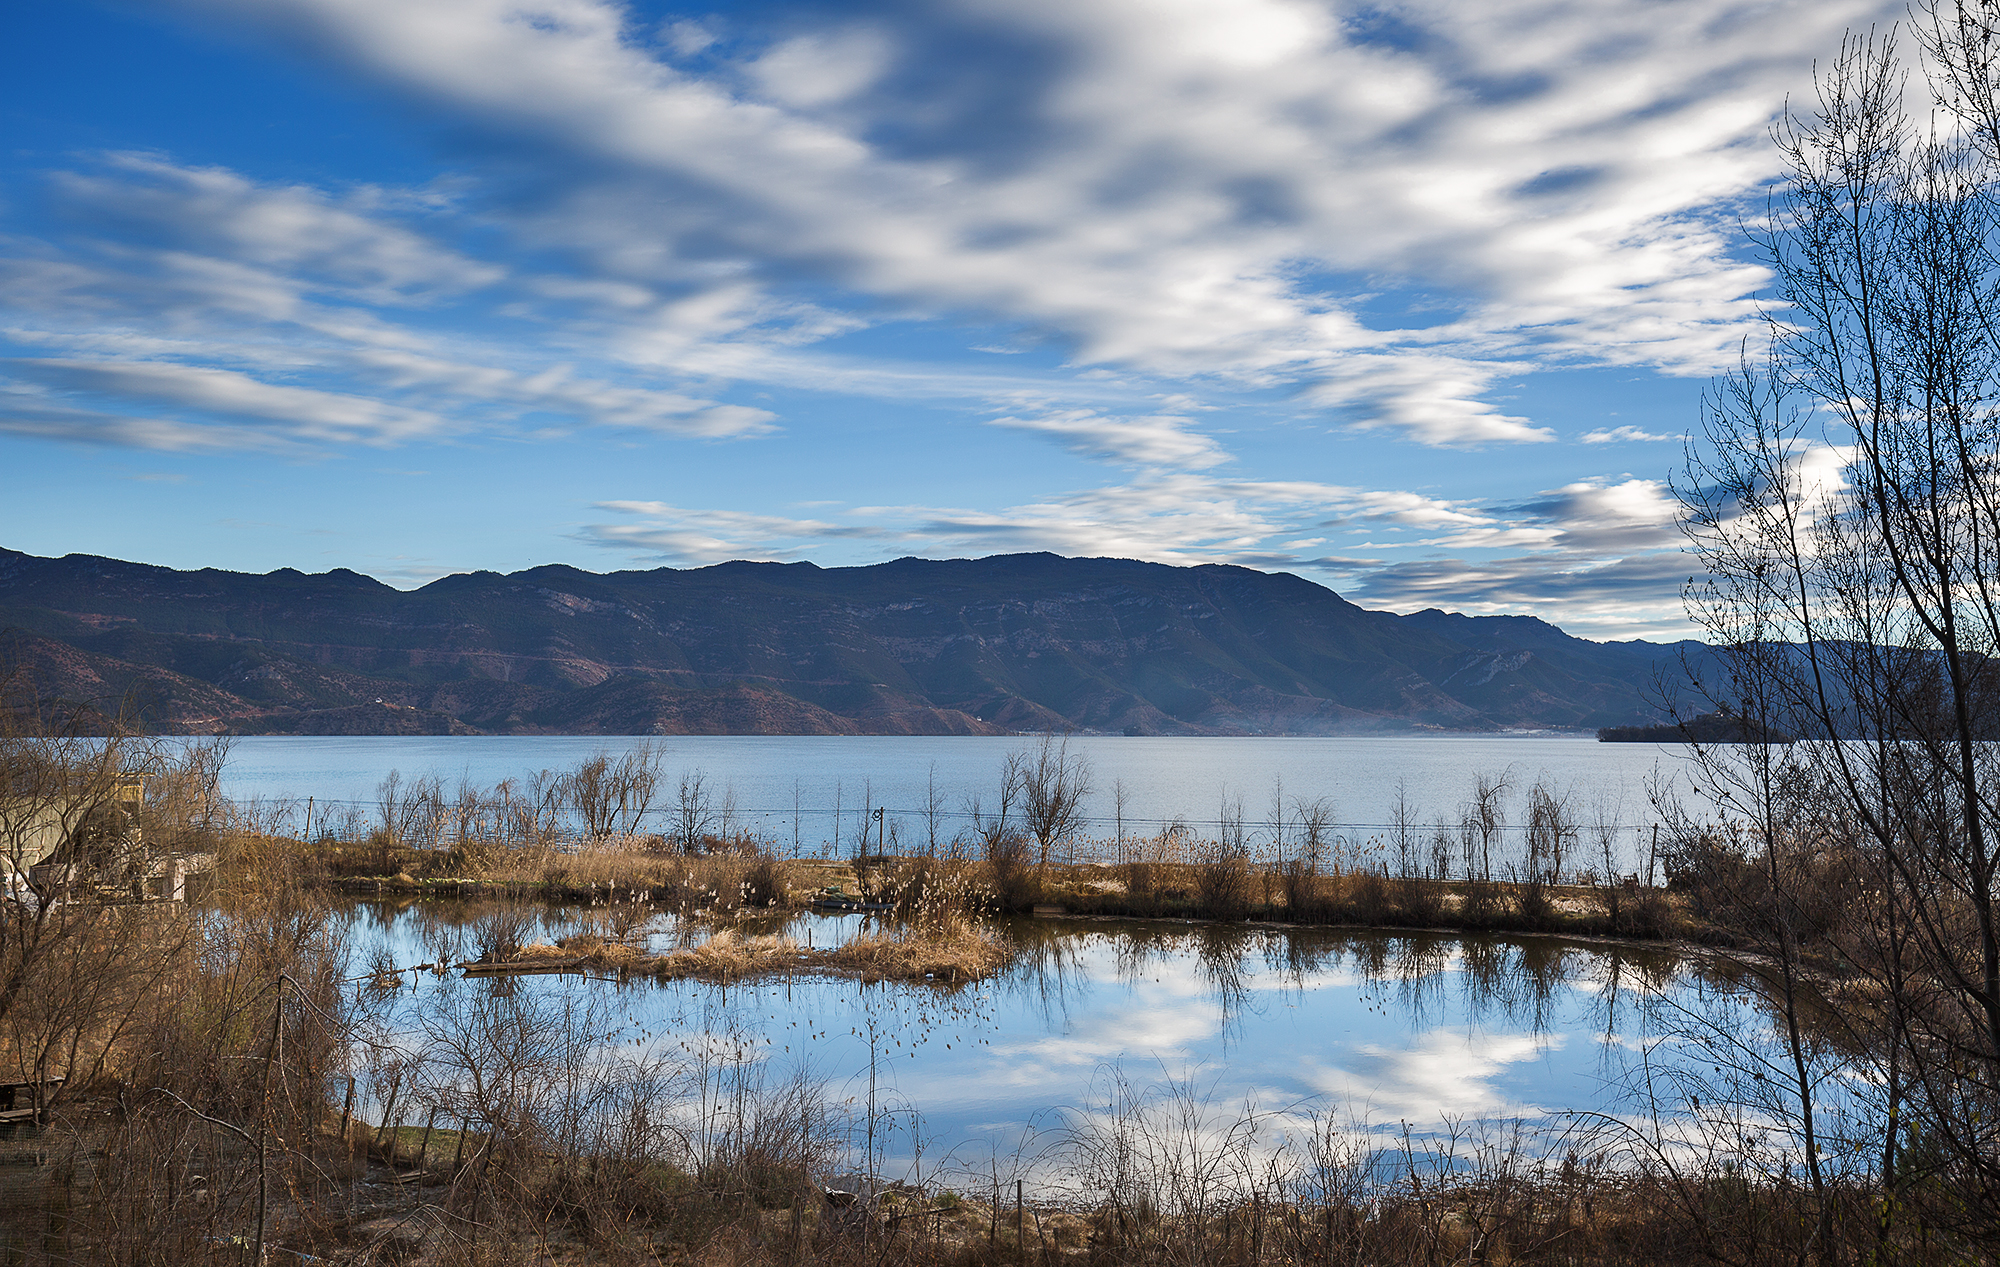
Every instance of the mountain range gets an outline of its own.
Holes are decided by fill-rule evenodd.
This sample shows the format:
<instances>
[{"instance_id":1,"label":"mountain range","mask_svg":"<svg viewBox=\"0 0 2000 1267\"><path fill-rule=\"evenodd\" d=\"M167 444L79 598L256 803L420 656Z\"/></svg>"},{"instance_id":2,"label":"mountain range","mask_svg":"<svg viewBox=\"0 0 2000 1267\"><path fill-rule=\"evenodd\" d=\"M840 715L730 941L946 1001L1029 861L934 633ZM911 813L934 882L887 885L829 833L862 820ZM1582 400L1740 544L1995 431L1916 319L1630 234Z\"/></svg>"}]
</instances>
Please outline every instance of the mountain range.
<instances>
[{"instance_id":1,"label":"mountain range","mask_svg":"<svg viewBox=\"0 0 2000 1267\"><path fill-rule=\"evenodd\" d=\"M1301 577L1224 565L1181 566L1031 553L969 560L904 559L860 568L753 562L596 574L565 566L451 575L406 592L357 573L185 571L83 555L46 558L0 549L0 655L43 696L124 708L155 731L254 734L596 733L985 734L1050 730L1139 734L1313 734L1582 729L1659 721L1659 699L1703 645L1586 641L1532 617L1368 611Z\"/></svg>"}]
</instances>

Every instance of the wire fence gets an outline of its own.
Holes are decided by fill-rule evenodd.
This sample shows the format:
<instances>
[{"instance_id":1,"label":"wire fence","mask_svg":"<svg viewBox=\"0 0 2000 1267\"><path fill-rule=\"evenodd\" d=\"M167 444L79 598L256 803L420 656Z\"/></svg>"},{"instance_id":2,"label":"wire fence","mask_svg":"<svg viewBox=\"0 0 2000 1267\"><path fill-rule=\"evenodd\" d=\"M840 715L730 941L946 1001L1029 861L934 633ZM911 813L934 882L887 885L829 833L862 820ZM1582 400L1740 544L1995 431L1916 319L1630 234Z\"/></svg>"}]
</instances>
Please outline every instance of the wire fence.
<instances>
[{"instance_id":1,"label":"wire fence","mask_svg":"<svg viewBox=\"0 0 2000 1267\"><path fill-rule=\"evenodd\" d=\"M995 834L1033 835L1020 816L961 807L842 802L768 807L736 805L726 789L689 802L624 806L612 830L593 830L586 814L569 805L527 807L518 802L436 796L419 781L413 794L403 798L252 798L235 806L239 822L260 833L358 845L387 835L415 848L446 848L471 842L503 847L533 844L573 851L608 843L701 848L749 846L780 857L831 859L875 854L940 853L974 857ZM1049 859L1066 865L1117 865L1146 859L1186 861L1218 847L1232 849L1252 863L1275 864L1304 856L1321 865L1441 879L1508 874L1555 852L1559 873L1568 859L1570 874L1644 875L1650 883L1657 868L1659 821L1563 817L1511 822L1464 815L1395 821L1345 821L1306 814L1252 816L1224 811L1213 816L1072 813L1050 845Z\"/></svg>"}]
</instances>

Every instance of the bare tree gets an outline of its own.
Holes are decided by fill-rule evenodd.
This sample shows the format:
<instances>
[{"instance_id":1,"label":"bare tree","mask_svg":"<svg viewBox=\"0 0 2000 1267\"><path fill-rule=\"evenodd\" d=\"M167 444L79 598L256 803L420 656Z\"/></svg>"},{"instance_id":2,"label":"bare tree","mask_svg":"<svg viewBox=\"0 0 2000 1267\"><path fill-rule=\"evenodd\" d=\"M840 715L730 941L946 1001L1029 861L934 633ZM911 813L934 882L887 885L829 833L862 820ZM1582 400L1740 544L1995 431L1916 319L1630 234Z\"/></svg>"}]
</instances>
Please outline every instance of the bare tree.
<instances>
[{"instance_id":1,"label":"bare tree","mask_svg":"<svg viewBox=\"0 0 2000 1267\"><path fill-rule=\"evenodd\" d=\"M660 767L665 753L652 742L644 742L628 749L621 757L615 769L616 804L614 830L617 834L630 835L637 833L646 816L652 809L660 781Z\"/></svg>"},{"instance_id":2,"label":"bare tree","mask_svg":"<svg viewBox=\"0 0 2000 1267\"><path fill-rule=\"evenodd\" d=\"M1045 735L1038 748L1018 761L1021 809L1025 828L1037 843L1040 867L1046 868L1053 844L1074 837L1085 825L1083 805L1092 788L1089 763L1082 753L1069 754L1066 735L1059 743L1053 735Z\"/></svg>"},{"instance_id":3,"label":"bare tree","mask_svg":"<svg viewBox=\"0 0 2000 1267\"><path fill-rule=\"evenodd\" d=\"M602 840L612 833L617 811L618 791L614 782L612 763L607 753L599 752L579 764L566 780L570 806L580 820L585 840Z\"/></svg>"},{"instance_id":4,"label":"bare tree","mask_svg":"<svg viewBox=\"0 0 2000 1267\"><path fill-rule=\"evenodd\" d=\"M860 830L855 839L853 853L856 858L864 858L870 855L870 835L881 830L881 808L874 803L872 793L872 778L865 778L860 817ZM876 847L878 853L881 847L878 843Z\"/></svg>"},{"instance_id":5,"label":"bare tree","mask_svg":"<svg viewBox=\"0 0 2000 1267\"><path fill-rule=\"evenodd\" d=\"M470 776L462 773L455 791L451 808L451 830L454 848L462 853L494 838L497 824L492 820L498 798L489 796L471 782Z\"/></svg>"},{"instance_id":6,"label":"bare tree","mask_svg":"<svg viewBox=\"0 0 2000 1267\"><path fill-rule=\"evenodd\" d=\"M1116 859L1120 864L1130 861L1127 857L1125 820L1129 797L1129 791L1123 779L1116 779L1113 785L1115 848Z\"/></svg>"},{"instance_id":7,"label":"bare tree","mask_svg":"<svg viewBox=\"0 0 2000 1267\"><path fill-rule=\"evenodd\" d=\"M1842 972L1874 981L1879 1007L1836 1010L1879 1063L1878 1175L1885 1228L1914 1192L1952 1191L1953 1200L1921 1213L1985 1244L2000 1236L2000 1157L1992 1127L2000 1106L2000 751L2000 373L2000 41L2000 2L1943 0L1918 10L1915 85L1892 36L1850 37L1819 78L1817 110L1787 116L1774 135L1790 170L1756 239L1777 279L1769 334L1708 397L1702 438L1678 483L1687 531L1706 575L1686 593L1690 613L1721 651L1699 694L1744 718L1754 733L1800 736L1805 744L1704 745L1702 786L1740 833L1732 848L1680 846L1671 866L1686 877L1728 867L1762 896L1743 916L1766 959L1796 1065L1805 1069L1795 1018L1818 1005L1808 960L1835 956ZM1827 921L1817 896L1833 871L1842 870L1840 919ZM1810 1116L1804 1153L1816 1192L1825 1192ZM1928 1187L1909 1187L1910 1145L1921 1140ZM1831 1245L1833 1212L1820 1201L1820 1242Z\"/></svg>"},{"instance_id":8,"label":"bare tree","mask_svg":"<svg viewBox=\"0 0 2000 1267\"><path fill-rule=\"evenodd\" d=\"M797 858L800 852L802 828L802 781L795 776L793 790L793 814L794 824L792 857Z\"/></svg>"},{"instance_id":9,"label":"bare tree","mask_svg":"<svg viewBox=\"0 0 2000 1267\"><path fill-rule=\"evenodd\" d=\"M1233 856L1247 858L1248 854L1243 801L1240 795L1232 796L1225 790L1219 799L1217 827L1217 843L1223 851Z\"/></svg>"},{"instance_id":10,"label":"bare tree","mask_svg":"<svg viewBox=\"0 0 2000 1267\"><path fill-rule=\"evenodd\" d=\"M1272 846L1272 856L1281 859L1286 856L1287 834L1287 822L1281 774L1274 774L1269 812L1263 824Z\"/></svg>"},{"instance_id":11,"label":"bare tree","mask_svg":"<svg viewBox=\"0 0 2000 1267\"><path fill-rule=\"evenodd\" d=\"M1594 858L1600 883L1610 885L1615 884L1617 865L1617 842L1621 829L1622 799L1600 794L1592 805L1589 828L1591 837L1596 846Z\"/></svg>"},{"instance_id":12,"label":"bare tree","mask_svg":"<svg viewBox=\"0 0 2000 1267\"><path fill-rule=\"evenodd\" d=\"M445 795L441 778L433 772L411 780L405 785L402 795L403 803L399 814L401 843L408 847L427 851L441 848L448 834L452 817L452 808Z\"/></svg>"},{"instance_id":13,"label":"bare tree","mask_svg":"<svg viewBox=\"0 0 2000 1267\"><path fill-rule=\"evenodd\" d=\"M510 834L517 843L545 848L555 843L563 833L563 826L570 798L567 775L544 768L533 773L510 799Z\"/></svg>"},{"instance_id":14,"label":"bare tree","mask_svg":"<svg viewBox=\"0 0 2000 1267\"><path fill-rule=\"evenodd\" d=\"M712 788L703 770L692 769L683 772L679 780L672 812L670 839L683 853L691 855L700 852L705 839L714 833L719 821L719 814Z\"/></svg>"},{"instance_id":15,"label":"bare tree","mask_svg":"<svg viewBox=\"0 0 2000 1267\"><path fill-rule=\"evenodd\" d=\"M932 762L928 769L925 799L922 814L926 830L926 852L932 856L937 853L944 808L944 802L937 785L936 774L936 763Z\"/></svg>"},{"instance_id":16,"label":"bare tree","mask_svg":"<svg viewBox=\"0 0 2000 1267\"><path fill-rule=\"evenodd\" d=\"M1407 778L1399 777L1396 786L1396 797L1391 808L1391 838L1397 854L1400 877L1409 878L1415 874L1413 869L1421 828L1416 819L1415 811L1409 796Z\"/></svg>"},{"instance_id":17,"label":"bare tree","mask_svg":"<svg viewBox=\"0 0 2000 1267\"><path fill-rule=\"evenodd\" d=\"M1010 753L1004 760L994 812L989 815L983 812L984 803L976 792L966 799L965 811L983 848L989 856L997 844L1019 833L1012 816L1022 800L1025 773L1023 756L1018 753Z\"/></svg>"},{"instance_id":18,"label":"bare tree","mask_svg":"<svg viewBox=\"0 0 2000 1267\"><path fill-rule=\"evenodd\" d=\"M1572 813L1569 794L1558 794L1546 779L1540 779L1530 788L1527 799L1526 844L1525 864L1528 876L1533 883L1561 884L1567 861L1575 845L1579 829Z\"/></svg>"},{"instance_id":19,"label":"bare tree","mask_svg":"<svg viewBox=\"0 0 2000 1267\"><path fill-rule=\"evenodd\" d=\"M1460 829L1466 876L1485 881L1493 878L1493 855L1505 826L1505 797L1511 786L1511 772L1494 773L1483 771L1476 774L1472 795L1463 808Z\"/></svg>"},{"instance_id":20,"label":"bare tree","mask_svg":"<svg viewBox=\"0 0 2000 1267\"><path fill-rule=\"evenodd\" d=\"M382 873L387 874L393 870L393 852L402 845L404 800L402 778L399 770L392 767L377 785L376 793L377 825L371 834L379 848L379 866Z\"/></svg>"},{"instance_id":21,"label":"bare tree","mask_svg":"<svg viewBox=\"0 0 2000 1267\"><path fill-rule=\"evenodd\" d=\"M1300 832L1300 853L1316 870L1328 864L1334 845L1335 806L1329 798L1320 797L1309 800L1297 799L1294 803L1294 814Z\"/></svg>"}]
</instances>

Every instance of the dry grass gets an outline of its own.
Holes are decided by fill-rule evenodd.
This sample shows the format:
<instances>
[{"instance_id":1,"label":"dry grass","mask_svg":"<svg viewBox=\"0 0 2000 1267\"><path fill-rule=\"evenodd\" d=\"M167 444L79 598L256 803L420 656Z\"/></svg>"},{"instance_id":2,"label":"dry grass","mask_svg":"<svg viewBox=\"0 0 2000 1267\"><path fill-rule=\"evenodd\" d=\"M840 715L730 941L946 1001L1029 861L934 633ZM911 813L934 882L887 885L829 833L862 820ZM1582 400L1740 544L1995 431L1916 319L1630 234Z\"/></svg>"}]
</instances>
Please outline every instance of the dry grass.
<instances>
[{"instance_id":1,"label":"dry grass","mask_svg":"<svg viewBox=\"0 0 2000 1267\"><path fill-rule=\"evenodd\" d=\"M644 960L635 970L666 980L690 978L702 980L732 982L751 977L809 970L812 955L786 934L746 936L728 928L716 932L702 945L680 949Z\"/></svg>"},{"instance_id":2,"label":"dry grass","mask_svg":"<svg viewBox=\"0 0 2000 1267\"><path fill-rule=\"evenodd\" d=\"M1656 939L1675 937L1687 924L1682 904L1662 889L1617 890L1601 885L1528 886L1504 881L1437 880L1386 876L1377 871L1318 872L1296 863L1266 864L1235 857L1215 857L1203 862L1164 861L1152 856L1113 868L1092 864L1049 868L1040 880L1040 900L1065 907L1069 913L1120 917L1273 921L1291 924L1570 933Z\"/></svg>"},{"instance_id":3,"label":"dry grass","mask_svg":"<svg viewBox=\"0 0 2000 1267\"><path fill-rule=\"evenodd\" d=\"M915 922L1026 912L1045 902L1077 914L1119 917L1275 921L1296 924L1569 933L1657 940L1688 932L1686 903L1656 888L1628 892L1603 884L1561 885L1393 876L1368 867L1321 870L1298 859L1271 859L1222 850L1193 837L1127 843L1128 862L1031 865L1020 842L1001 841L979 858L917 854L856 862L819 859L778 859L749 848L689 857L667 849L659 837L634 836L603 839L572 852L538 848L504 849L476 868L456 866L447 850L404 858L410 868L388 883L406 891L466 896L466 883L528 899L652 903L690 922L727 922L751 910L798 911L818 897L836 895L885 904Z\"/></svg>"},{"instance_id":4,"label":"dry grass","mask_svg":"<svg viewBox=\"0 0 2000 1267\"><path fill-rule=\"evenodd\" d=\"M590 933L566 939L560 945L532 944L500 960L467 966L469 975L490 976L558 971L607 971L627 975L650 975L662 980L687 979L732 983L748 979L789 974L831 975L876 980L929 981L948 986L989 978L1010 963L1014 953L999 936L960 918L943 918L863 935L835 948L810 948L783 934L745 935L733 929L720 929L699 945L652 956L628 944Z\"/></svg>"},{"instance_id":5,"label":"dry grass","mask_svg":"<svg viewBox=\"0 0 2000 1267\"><path fill-rule=\"evenodd\" d=\"M997 935L960 918L946 918L856 938L825 953L827 962L834 970L868 979L932 979L953 983L978 980L994 975L1008 964L1013 954Z\"/></svg>"}]
</instances>

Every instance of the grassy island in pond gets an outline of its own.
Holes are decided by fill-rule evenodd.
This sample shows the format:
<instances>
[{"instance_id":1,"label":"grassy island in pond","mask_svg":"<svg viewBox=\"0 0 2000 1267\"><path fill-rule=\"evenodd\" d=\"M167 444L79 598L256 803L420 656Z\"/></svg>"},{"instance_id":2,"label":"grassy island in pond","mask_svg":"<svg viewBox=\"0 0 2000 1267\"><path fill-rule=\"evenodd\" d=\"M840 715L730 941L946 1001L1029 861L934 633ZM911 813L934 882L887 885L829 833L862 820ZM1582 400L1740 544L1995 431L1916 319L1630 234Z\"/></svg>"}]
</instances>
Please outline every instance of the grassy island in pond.
<instances>
[{"instance_id":1,"label":"grassy island in pond","mask_svg":"<svg viewBox=\"0 0 2000 1267\"><path fill-rule=\"evenodd\" d=\"M746 935L724 927L700 944L653 955L627 942L588 932L553 944L532 944L502 958L464 965L466 976L488 976L571 971L612 972L622 977L649 976L662 980L689 979L726 983L762 977L811 974L855 977L864 981L893 980L930 982L946 988L984 979L1005 967L1012 957L1003 938L957 917L862 935L836 946L814 948L783 934Z\"/></svg>"}]
</instances>

